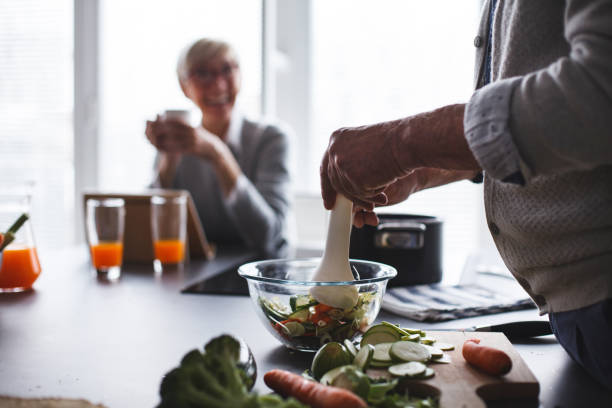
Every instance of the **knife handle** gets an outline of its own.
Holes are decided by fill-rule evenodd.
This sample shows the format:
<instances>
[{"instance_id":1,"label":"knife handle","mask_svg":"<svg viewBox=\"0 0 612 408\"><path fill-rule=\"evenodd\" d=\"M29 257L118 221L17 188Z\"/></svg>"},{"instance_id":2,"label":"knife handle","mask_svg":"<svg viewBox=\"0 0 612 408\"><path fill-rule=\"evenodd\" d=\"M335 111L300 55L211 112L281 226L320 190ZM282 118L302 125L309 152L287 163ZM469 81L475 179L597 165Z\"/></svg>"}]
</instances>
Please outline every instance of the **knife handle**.
<instances>
[{"instance_id":1,"label":"knife handle","mask_svg":"<svg viewBox=\"0 0 612 408\"><path fill-rule=\"evenodd\" d=\"M549 335L553 333L549 322L545 320L534 321L525 321L513 322L489 326L487 327L477 328L476 331L484 331L501 332L505 334L508 339L528 338Z\"/></svg>"}]
</instances>

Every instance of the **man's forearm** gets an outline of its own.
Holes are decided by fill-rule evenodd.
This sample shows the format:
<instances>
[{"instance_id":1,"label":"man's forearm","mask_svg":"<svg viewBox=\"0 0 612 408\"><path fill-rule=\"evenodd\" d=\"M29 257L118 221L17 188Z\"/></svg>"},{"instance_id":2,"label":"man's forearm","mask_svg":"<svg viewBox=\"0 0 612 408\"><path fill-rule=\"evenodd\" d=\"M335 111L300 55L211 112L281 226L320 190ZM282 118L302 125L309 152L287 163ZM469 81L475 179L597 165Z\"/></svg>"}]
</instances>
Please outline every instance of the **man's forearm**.
<instances>
[{"instance_id":1,"label":"man's forearm","mask_svg":"<svg viewBox=\"0 0 612 408\"><path fill-rule=\"evenodd\" d=\"M453 170L479 171L480 167L471 151L465 138L463 128L464 104L458 104L447 106L428 112L402 119L395 130L397 132L395 150L395 157L398 164L413 168L426 167Z\"/></svg>"}]
</instances>

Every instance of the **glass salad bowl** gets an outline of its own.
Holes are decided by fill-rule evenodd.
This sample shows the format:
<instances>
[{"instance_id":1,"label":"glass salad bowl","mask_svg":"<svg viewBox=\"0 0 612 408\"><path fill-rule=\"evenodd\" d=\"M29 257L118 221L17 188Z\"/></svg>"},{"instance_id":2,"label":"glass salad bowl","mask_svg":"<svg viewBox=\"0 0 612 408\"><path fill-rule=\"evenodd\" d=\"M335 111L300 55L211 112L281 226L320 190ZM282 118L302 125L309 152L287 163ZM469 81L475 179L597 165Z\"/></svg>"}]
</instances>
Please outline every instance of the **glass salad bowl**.
<instances>
[{"instance_id":1,"label":"glass salad bowl","mask_svg":"<svg viewBox=\"0 0 612 408\"><path fill-rule=\"evenodd\" d=\"M393 267L381 263L359 260L349 260L356 280L342 282L315 282L310 280L320 262L320 258L304 259L270 260L248 263L239 267L238 274L248 281L249 292L259 318L270 333L288 348L303 351L316 351L324 344L330 341L356 341L374 321L379 312L388 280L396 276L397 272ZM310 289L316 286L354 286L358 294L355 306L349 309L339 309L317 302L310 294Z\"/></svg>"}]
</instances>

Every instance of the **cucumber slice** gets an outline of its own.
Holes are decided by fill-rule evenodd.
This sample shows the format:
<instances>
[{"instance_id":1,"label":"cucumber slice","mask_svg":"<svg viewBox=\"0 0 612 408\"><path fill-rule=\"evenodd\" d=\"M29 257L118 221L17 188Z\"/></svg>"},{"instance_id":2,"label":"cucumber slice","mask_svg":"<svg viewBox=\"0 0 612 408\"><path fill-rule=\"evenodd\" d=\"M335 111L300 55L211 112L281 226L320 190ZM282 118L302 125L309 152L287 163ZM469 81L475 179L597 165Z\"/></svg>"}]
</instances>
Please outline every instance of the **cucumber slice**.
<instances>
[{"instance_id":1,"label":"cucumber slice","mask_svg":"<svg viewBox=\"0 0 612 408\"><path fill-rule=\"evenodd\" d=\"M291 310L294 311L296 310L296 307L298 295L294 295L290 297L289 301Z\"/></svg>"},{"instance_id":2,"label":"cucumber slice","mask_svg":"<svg viewBox=\"0 0 612 408\"><path fill-rule=\"evenodd\" d=\"M436 347L423 344L420 345L424 347L429 351L432 359L436 359L440 358L444 355L443 351Z\"/></svg>"},{"instance_id":3,"label":"cucumber slice","mask_svg":"<svg viewBox=\"0 0 612 408\"><path fill-rule=\"evenodd\" d=\"M353 358L355 358L358 352L354 344L349 339L345 339L343 343L348 352L350 353Z\"/></svg>"},{"instance_id":4,"label":"cucumber slice","mask_svg":"<svg viewBox=\"0 0 612 408\"><path fill-rule=\"evenodd\" d=\"M370 363L370 368L385 368L390 366L394 364L393 363L392 361L379 361L372 359Z\"/></svg>"},{"instance_id":5,"label":"cucumber slice","mask_svg":"<svg viewBox=\"0 0 612 408\"><path fill-rule=\"evenodd\" d=\"M390 328L396 331L401 336L409 335L410 333L401 328L399 325L396 325L386 321L382 321L381 324L382 325L388 328Z\"/></svg>"},{"instance_id":6,"label":"cucumber slice","mask_svg":"<svg viewBox=\"0 0 612 408\"><path fill-rule=\"evenodd\" d=\"M366 344L370 344L375 345L381 343L393 342L397 341L401 339L401 335L394 329L390 327L382 325L377 325L369 329L363 336L361 342L361 346Z\"/></svg>"},{"instance_id":7,"label":"cucumber slice","mask_svg":"<svg viewBox=\"0 0 612 408\"><path fill-rule=\"evenodd\" d=\"M381 362L388 362L392 361L391 357L389 352L394 343L390 342L380 343L374 345L373 361L374 360Z\"/></svg>"},{"instance_id":8,"label":"cucumber slice","mask_svg":"<svg viewBox=\"0 0 612 408\"><path fill-rule=\"evenodd\" d=\"M421 331L420 329L408 328L403 328L401 329L411 334L418 334L420 336Z\"/></svg>"},{"instance_id":9,"label":"cucumber slice","mask_svg":"<svg viewBox=\"0 0 612 408\"><path fill-rule=\"evenodd\" d=\"M326 372L321 378L319 382L324 385L331 385L335 377L342 371L345 366L339 366Z\"/></svg>"},{"instance_id":10,"label":"cucumber slice","mask_svg":"<svg viewBox=\"0 0 612 408\"><path fill-rule=\"evenodd\" d=\"M351 364L352 358L341 343L335 342L328 342L318 350L313 359L311 366L311 372L314 378L318 380L326 373L334 368Z\"/></svg>"},{"instance_id":11,"label":"cucumber slice","mask_svg":"<svg viewBox=\"0 0 612 408\"><path fill-rule=\"evenodd\" d=\"M404 363L393 365L388 368L389 373L395 376L401 377L405 376L410 377L415 377L424 374L427 368L424 364L416 361L412 361Z\"/></svg>"},{"instance_id":12,"label":"cucumber slice","mask_svg":"<svg viewBox=\"0 0 612 408\"><path fill-rule=\"evenodd\" d=\"M318 303L308 295L295 295L290 297L289 301L291 309L294 312Z\"/></svg>"},{"instance_id":13,"label":"cucumber slice","mask_svg":"<svg viewBox=\"0 0 612 408\"><path fill-rule=\"evenodd\" d=\"M414 333L407 336L402 336L401 339L402 341L406 341L419 342L420 338L420 336L418 333Z\"/></svg>"},{"instance_id":14,"label":"cucumber slice","mask_svg":"<svg viewBox=\"0 0 612 408\"><path fill-rule=\"evenodd\" d=\"M448 354L444 353L442 357L436 358L431 360L430 362L433 363L449 364L452 362L451 358Z\"/></svg>"},{"instance_id":15,"label":"cucumber slice","mask_svg":"<svg viewBox=\"0 0 612 408\"><path fill-rule=\"evenodd\" d=\"M450 351L455 349L454 345L448 343L444 343L436 342L435 347L436 347L443 351Z\"/></svg>"},{"instance_id":16,"label":"cucumber slice","mask_svg":"<svg viewBox=\"0 0 612 408\"><path fill-rule=\"evenodd\" d=\"M367 329L366 333L372 333L378 331L387 331L390 329L387 325L381 324L378 324L371 326ZM394 330L392 329L392 331L396 331Z\"/></svg>"},{"instance_id":17,"label":"cucumber slice","mask_svg":"<svg viewBox=\"0 0 612 408\"><path fill-rule=\"evenodd\" d=\"M424 373L414 378L423 379L427 379L432 378L435 374L434 370L432 368L428 367L427 367Z\"/></svg>"},{"instance_id":18,"label":"cucumber slice","mask_svg":"<svg viewBox=\"0 0 612 408\"><path fill-rule=\"evenodd\" d=\"M431 358L431 353L426 347L426 346L418 343L407 341L394 342L389 351L390 357L394 360L398 361L411 362L409 361L426 362Z\"/></svg>"},{"instance_id":19,"label":"cucumber slice","mask_svg":"<svg viewBox=\"0 0 612 408\"><path fill-rule=\"evenodd\" d=\"M396 386L398 382L398 379L392 379L394 380L382 382L372 383L371 382L367 396L367 401L373 404L378 401L382 402L385 398L385 394Z\"/></svg>"},{"instance_id":20,"label":"cucumber slice","mask_svg":"<svg viewBox=\"0 0 612 408\"><path fill-rule=\"evenodd\" d=\"M302 309L298 310L289 315L288 319L293 319L301 321L299 322L304 322L308 320L309 315L309 311L307 307Z\"/></svg>"},{"instance_id":21,"label":"cucumber slice","mask_svg":"<svg viewBox=\"0 0 612 408\"><path fill-rule=\"evenodd\" d=\"M305 328L301 323L293 321L289 321L289 322L282 323L278 323L282 328L283 332L288 335L292 337L302 336L305 332Z\"/></svg>"},{"instance_id":22,"label":"cucumber slice","mask_svg":"<svg viewBox=\"0 0 612 408\"><path fill-rule=\"evenodd\" d=\"M360 368L361 370L365 372L372 362L375 349L375 347L369 344L365 344L358 352L353 361L353 364Z\"/></svg>"},{"instance_id":23,"label":"cucumber slice","mask_svg":"<svg viewBox=\"0 0 612 408\"><path fill-rule=\"evenodd\" d=\"M282 313L276 310L270 305L268 301L262 298L259 298L259 302L262 309L266 316L270 318L276 322L279 322L287 319L288 315Z\"/></svg>"}]
</instances>

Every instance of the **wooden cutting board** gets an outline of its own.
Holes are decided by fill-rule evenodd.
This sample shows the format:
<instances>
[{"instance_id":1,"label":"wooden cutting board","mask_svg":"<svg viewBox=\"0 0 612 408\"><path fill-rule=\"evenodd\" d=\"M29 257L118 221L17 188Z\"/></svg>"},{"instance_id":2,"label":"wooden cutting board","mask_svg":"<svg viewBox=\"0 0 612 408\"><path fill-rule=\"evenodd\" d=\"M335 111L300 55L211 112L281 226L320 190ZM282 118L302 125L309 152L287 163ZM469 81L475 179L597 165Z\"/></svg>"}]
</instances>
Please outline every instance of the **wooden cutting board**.
<instances>
[{"instance_id":1,"label":"wooden cutting board","mask_svg":"<svg viewBox=\"0 0 612 408\"><path fill-rule=\"evenodd\" d=\"M422 396L440 396L440 408L486 408L485 401L506 400L532 401L537 406L539 391L539 383L529 368L504 334L487 332L438 331L428 332L428 336L442 342L452 344L455 348L451 351L444 351L451 359L451 364L431 363L427 365L435 370L435 376L427 380L405 380L401 385L407 388L411 394ZM511 371L504 376L499 377L491 376L480 371L467 363L464 359L461 352L463 343L469 338L476 338L481 340L481 344L497 348L506 352L511 359L513 365ZM371 370L376 372L380 370Z\"/></svg>"}]
</instances>

